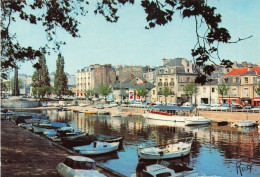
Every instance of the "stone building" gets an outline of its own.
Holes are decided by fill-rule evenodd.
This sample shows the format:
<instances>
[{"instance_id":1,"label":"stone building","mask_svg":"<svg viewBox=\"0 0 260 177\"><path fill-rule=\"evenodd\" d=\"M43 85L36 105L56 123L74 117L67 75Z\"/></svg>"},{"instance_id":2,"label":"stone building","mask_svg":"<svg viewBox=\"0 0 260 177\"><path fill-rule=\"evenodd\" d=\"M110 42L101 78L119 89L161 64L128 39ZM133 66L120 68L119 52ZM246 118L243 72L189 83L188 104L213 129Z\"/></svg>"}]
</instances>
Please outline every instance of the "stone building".
<instances>
[{"instance_id":1,"label":"stone building","mask_svg":"<svg viewBox=\"0 0 260 177\"><path fill-rule=\"evenodd\" d=\"M168 87L175 93L173 94L168 96L167 98L167 102L169 102L181 104L185 102L186 101L188 101L185 94L183 90L185 84L186 84L195 80L196 76L197 76L193 70L193 67L192 62L187 60L188 59L180 58L176 58L174 59L163 59L163 66L159 67L157 71L156 83L157 91L154 93L157 93L157 101L164 103L165 101L165 96L163 96L161 90L162 92L163 87Z\"/></svg>"},{"instance_id":2,"label":"stone building","mask_svg":"<svg viewBox=\"0 0 260 177\"><path fill-rule=\"evenodd\" d=\"M96 65L91 65L87 67L85 67L77 72L76 76L76 80L77 96L80 97L85 97L86 95L86 91L89 90L97 90L100 85L105 83L114 84L116 80L116 76L115 71L112 67L111 64L107 64L103 65L95 64Z\"/></svg>"},{"instance_id":3,"label":"stone building","mask_svg":"<svg viewBox=\"0 0 260 177\"><path fill-rule=\"evenodd\" d=\"M156 77L158 73L158 71L157 73L158 67L152 67L146 66L144 69L143 77L146 81L152 83L150 84L155 84L156 82Z\"/></svg>"},{"instance_id":4,"label":"stone building","mask_svg":"<svg viewBox=\"0 0 260 177\"><path fill-rule=\"evenodd\" d=\"M239 68L235 68L230 72L224 75L223 78L223 82L226 82L230 87L230 92L224 97L222 99L226 100L227 103L229 99L230 101L230 97L234 98L235 99L231 99L233 103L235 102L244 105L249 105L247 104L255 105L259 105L260 103L259 95L255 92L255 88L257 85L257 79L259 78L260 74L260 67L254 67L254 66L250 64L246 66L248 67Z\"/></svg>"},{"instance_id":5,"label":"stone building","mask_svg":"<svg viewBox=\"0 0 260 177\"><path fill-rule=\"evenodd\" d=\"M144 67L140 66L122 66L122 65L119 67L117 67L116 72L116 82L118 83L123 82L127 79L128 79L130 75L133 75L140 78L143 78Z\"/></svg>"}]
</instances>

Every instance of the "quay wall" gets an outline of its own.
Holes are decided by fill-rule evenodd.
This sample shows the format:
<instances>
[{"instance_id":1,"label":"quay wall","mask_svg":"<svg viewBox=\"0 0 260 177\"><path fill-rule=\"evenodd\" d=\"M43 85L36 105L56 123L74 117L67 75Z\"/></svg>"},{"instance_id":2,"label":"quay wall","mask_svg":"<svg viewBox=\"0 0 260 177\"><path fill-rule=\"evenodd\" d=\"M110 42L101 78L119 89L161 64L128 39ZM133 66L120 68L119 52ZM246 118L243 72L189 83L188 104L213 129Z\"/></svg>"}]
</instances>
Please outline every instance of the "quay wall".
<instances>
[{"instance_id":1,"label":"quay wall","mask_svg":"<svg viewBox=\"0 0 260 177\"><path fill-rule=\"evenodd\" d=\"M253 120L260 121L260 113L240 112L228 112L210 111L199 111L199 115L205 117L212 119L214 122L214 120L218 121L220 120L227 121L231 121L246 120Z\"/></svg>"}]
</instances>

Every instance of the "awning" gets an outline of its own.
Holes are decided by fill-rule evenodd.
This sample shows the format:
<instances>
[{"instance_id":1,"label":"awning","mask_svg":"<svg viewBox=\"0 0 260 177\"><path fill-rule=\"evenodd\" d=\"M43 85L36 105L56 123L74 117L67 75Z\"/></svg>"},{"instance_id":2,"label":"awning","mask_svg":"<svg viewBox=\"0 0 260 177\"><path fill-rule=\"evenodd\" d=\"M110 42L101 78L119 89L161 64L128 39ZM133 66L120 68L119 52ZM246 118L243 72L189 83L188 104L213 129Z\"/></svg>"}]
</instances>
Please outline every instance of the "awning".
<instances>
[{"instance_id":1,"label":"awning","mask_svg":"<svg viewBox=\"0 0 260 177\"><path fill-rule=\"evenodd\" d=\"M188 107L174 106L159 105L158 105L150 107L146 108L148 109L152 109L167 110L176 110L174 111L181 110L191 110L195 109L192 107Z\"/></svg>"}]
</instances>

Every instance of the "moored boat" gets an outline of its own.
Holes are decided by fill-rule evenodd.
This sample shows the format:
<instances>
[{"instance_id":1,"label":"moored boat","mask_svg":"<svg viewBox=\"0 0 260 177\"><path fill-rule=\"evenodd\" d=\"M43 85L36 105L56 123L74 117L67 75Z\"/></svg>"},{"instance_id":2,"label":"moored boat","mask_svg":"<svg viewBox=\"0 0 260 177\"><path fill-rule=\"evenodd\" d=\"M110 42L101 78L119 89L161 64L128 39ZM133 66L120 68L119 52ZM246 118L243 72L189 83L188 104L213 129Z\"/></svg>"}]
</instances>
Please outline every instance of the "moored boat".
<instances>
[{"instance_id":1,"label":"moored boat","mask_svg":"<svg viewBox=\"0 0 260 177\"><path fill-rule=\"evenodd\" d=\"M232 124L232 126L243 127L248 127L257 126L257 121L253 120L242 120L242 121L235 123Z\"/></svg>"},{"instance_id":2,"label":"moored boat","mask_svg":"<svg viewBox=\"0 0 260 177\"><path fill-rule=\"evenodd\" d=\"M159 145L147 147L139 147L137 150L138 157L142 159L165 159L178 158L182 157L187 156L190 152L191 147L193 138L189 137L191 138L185 138L185 140L186 141L180 141L177 143L173 143L173 142L163 145ZM184 139L178 139L180 140L184 140Z\"/></svg>"},{"instance_id":3,"label":"moored boat","mask_svg":"<svg viewBox=\"0 0 260 177\"><path fill-rule=\"evenodd\" d=\"M146 168L147 170L143 172L144 176L155 177L163 176L172 177L197 177L198 175L198 173L196 169L181 165L174 164L170 164L168 161L165 166L165 162L162 163L164 164L154 164L146 166ZM132 174L131 177L136 177L136 174Z\"/></svg>"},{"instance_id":4,"label":"moored boat","mask_svg":"<svg viewBox=\"0 0 260 177\"><path fill-rule=\"evenodd\" d=\"M94 141L89 145L73 147L73 150L78 153L84 155L96 155L109 153L117 150L119 146L119 142L115 142L111 143L106 142Z\"/></svg>"},{"instance_id":5,"label":"moored boat","mask_svg":"<svg viewBox=\"0 0 260 177\"><path fill-rule=\"evenodd\" d=\"M218 127L219 126L223 126L228 125L228 121L219 121L221 122L217 122Z\"/></svg>"},{"instance_id":6,"label":"moored boat","mask_svg":"<svg viewBox=\"0 0 260 177\"><path fill-rule=\"evenodd\" d=\"M64 146L71 147L77 146L88 145L95 141L110 142L118 142L122 143L123 139L123 137L121 136L111 136L100 134L94 134L90 135L82 134L81 135L66 137L64 137L61 139Z\"/></svg>"},{"instance_id":7,"label":"moored boat","mask_svg":"<svg viewBox=\"0 0 260 177\"><path fill-rule=\"evenodd\" d=\"M185 119L185 125L199 125L206 124L210 124L211 120L207 118L200 116L192 116L194 117L189 117Z\"/></svg>"},{"instance_id":8,"label":"moored boat","mask_svg":"<svg viewBox=\"0 0 260 177\"><path fill-rule=\"evenodd\" d=\"M194 108L192 107L171 106L162 105L156 105L158 106L154 106L147 108L149 110L141 116L149 119L153 119L166 121L179 122L185 122L186 119L191 117L196 118L200 118L203 116L195 116L193 113Z\"/></svg>"}]
</instances>

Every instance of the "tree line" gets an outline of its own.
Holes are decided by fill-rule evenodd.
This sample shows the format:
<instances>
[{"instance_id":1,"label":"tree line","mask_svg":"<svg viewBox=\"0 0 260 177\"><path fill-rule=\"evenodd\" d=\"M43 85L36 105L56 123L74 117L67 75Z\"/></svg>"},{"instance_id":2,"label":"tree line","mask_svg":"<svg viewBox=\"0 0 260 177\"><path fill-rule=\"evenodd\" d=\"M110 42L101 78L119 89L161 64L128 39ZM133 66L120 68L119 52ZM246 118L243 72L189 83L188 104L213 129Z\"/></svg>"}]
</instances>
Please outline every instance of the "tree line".
<instances>
[{"instance_id":1,"label":"tree line","mask_svg":"<svg viewBox=\"0 0 260 177\"><path fill-rule=\"evenodd\" d=\"M32 91L33 95L43 99L44 96L48 96L48 97L52 94L56 94L61 100L63 94L64 95L75 95L72 91L68 89L68 80L66 75L64 71L64 66L65 62L64 61L64 57L60 54L58 54L58 58L56 62L56 72L54 78L54 87L52 87L50 83L50 79L48 69L46 62L46 59L44 55L41 55L38 60L38 66L33 74L32 79L32 87L33 87Z\"/></svg>"}]
</instances>

